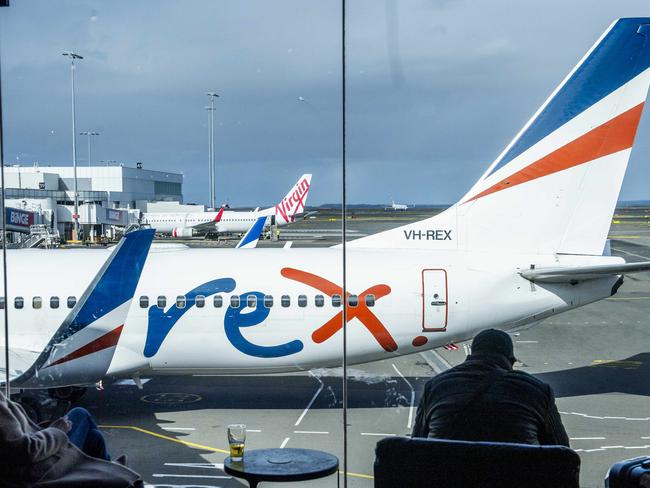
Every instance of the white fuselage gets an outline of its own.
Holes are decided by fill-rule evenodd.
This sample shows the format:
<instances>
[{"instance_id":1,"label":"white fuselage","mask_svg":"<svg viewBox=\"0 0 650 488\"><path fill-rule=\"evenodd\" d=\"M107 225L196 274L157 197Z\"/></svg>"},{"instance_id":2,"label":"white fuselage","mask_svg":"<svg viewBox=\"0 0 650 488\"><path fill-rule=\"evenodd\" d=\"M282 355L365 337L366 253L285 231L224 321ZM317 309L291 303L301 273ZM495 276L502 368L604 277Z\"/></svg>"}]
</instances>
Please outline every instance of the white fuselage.
<instances>
[{"instance_id":1,"label":"white fuselage","mask_svg":"<svg viewBox=\"0 0 650 488\"><path fill-rule=\"evenodd\" d=\"M148 225L159 233L166 234L173 234L175 230L182 229L191 229L208 224L213 224L209 227L211 232L220 233L243 233L247 231L259 217L273 214L273 208L257 211L224 211L218 222L215 221L218 212L165 213L145 213L143 217L143 223ZM278 221L278 225L282 224Z\"/></svg>"},{"instance_id":2,"label":"white fuselage","mask_svg":"<svg viewBox=\"0 0 650 488\"><path fill-rule=\"evenodd\" d=\"M340 249L259 249L238 251L211 249L153 249L148 257L108 374L123 376L132 374L219 373L255 373L287 371L339 365L342 357L342 332L335 318L342 308L332 305L332 296L342 284L342 254ZM517 273L533 264L538 267L623 261L619 258L468 253L457 251L373 250L347 250L347 292L359 296L360 305L348 307L347 350L349 363L358 363L407 354L470 338L478 330L490 327L505 329L523 325L609 296L618 276L582 282L574 286L567 284L533 285ZM23 250L9 252L9 310L11 347L41 351L69 311L65 304L68 296L80 297L108 255L106 250ZM198 307L191 291L217 279L225 292L201 292L205 306ZM240 309L229 307L232 297L259 292L259 304L247 303L247 296L242 297ZM60 308L50 308L50 297L59 297ZM262 296L272 297L273 305L265 308ZM24 299L23 309L15 308L15 297ZM41 297L42 308L33 308L34 297ZM158 297L166 297L163 309L157 309ZM214 295L221 296L222 306L214 307Z\"/></svg>"}]
</instances>

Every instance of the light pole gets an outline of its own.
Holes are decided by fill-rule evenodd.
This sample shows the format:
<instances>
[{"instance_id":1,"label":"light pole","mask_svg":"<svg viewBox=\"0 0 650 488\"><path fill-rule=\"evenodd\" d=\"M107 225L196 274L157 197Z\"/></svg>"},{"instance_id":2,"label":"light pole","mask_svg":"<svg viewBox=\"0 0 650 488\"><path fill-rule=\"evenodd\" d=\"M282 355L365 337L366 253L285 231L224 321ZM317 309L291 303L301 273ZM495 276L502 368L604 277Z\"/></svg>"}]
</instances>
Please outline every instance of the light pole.
<instances>
[{"instance_id":1,"label":"light pole","mask_svg":"<svg viewBox=\"0 0 650 488\"><path fill-rule=\"evenodd\" d=\"M212 209L216 208L215 181L214 149L214 109L215 111L214 100L220 96L214 92L207 92L206 94L210 99L209 116L210 114L209 131L209 143L210 147L209 151L210 165L210 205Z\"/></svg>"},{"instance_id":2,"label":"light pole","mask_svg":"<svg viewBox=\"0 0 650 488\"><path fill-rule=\"evenodd\" d=\"M81 132L78 134L87 136L88 142L88 165L90 168L91 164L91 136L95 136L100 135L100 134L101 133L92 131L93 132L86 131L85 132Z\"/></svg>"},{"instance_id":3,"label":"light pole","mask_svg":"<svg viewBox=\"0 0 650 488\"><path fill-rule=\"evenodd\" d=\"M61 54L71 59L71 100L72 122L72 147L74 190L74 214L73 212L74 227L73 240L77 240L79 236L78 195L77 174L76 157L76 139L75 116L75 90L74 85L75 59L83 59L83 57L71 51L66 51Z\"/></svg>"}]
</instances>

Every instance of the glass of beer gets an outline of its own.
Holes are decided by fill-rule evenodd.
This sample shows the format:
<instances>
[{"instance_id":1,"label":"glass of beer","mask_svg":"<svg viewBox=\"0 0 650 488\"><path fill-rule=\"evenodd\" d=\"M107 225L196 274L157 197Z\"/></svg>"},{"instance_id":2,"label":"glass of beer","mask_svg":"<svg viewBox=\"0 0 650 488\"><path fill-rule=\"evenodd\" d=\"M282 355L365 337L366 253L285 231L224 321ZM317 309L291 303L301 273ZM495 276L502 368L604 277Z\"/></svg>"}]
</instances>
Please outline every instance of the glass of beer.
<instances>
[{"instance_id":1,"label":"glass of beer","mask_svg":"<svg viewBox=\"0 0 650 488\"><path fill-rule=\"evenodd\" d=\"M242 461L243 457L246 434L246 426L243 424L230 424L227 431L230 450L230 459L235 462Z\"/></svg>"}]
</instances>

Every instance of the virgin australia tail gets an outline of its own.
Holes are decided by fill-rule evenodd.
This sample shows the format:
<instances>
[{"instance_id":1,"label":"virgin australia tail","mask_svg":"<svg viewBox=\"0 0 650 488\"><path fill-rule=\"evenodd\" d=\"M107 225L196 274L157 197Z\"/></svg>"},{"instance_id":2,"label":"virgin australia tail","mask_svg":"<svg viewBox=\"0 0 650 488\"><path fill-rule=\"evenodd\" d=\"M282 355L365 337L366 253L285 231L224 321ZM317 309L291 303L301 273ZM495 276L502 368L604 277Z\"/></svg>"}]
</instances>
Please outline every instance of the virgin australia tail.
<instances>
[{"instance_id":1,"label":"virgin australia tail","mask_svg":"<svg viewBox=\"0 0 650 488\"><path fill-rule=\"evenodd\" d=\"M104 377L108 369L125 323L132 299L147 257L154 233L153 228L129 232L120 242L34 363L30 368L12 381L12 386L24 388L34 388L53 387L93 383Z\"/></svg>"},{"instance_id":2,"label":"virgin australia tail","mask_svg":"<svg viewBox=\"0 0 650 488\"><path fill-rule=\"evenodd\" d=\"M560 84L464 197L452 207L432 218L351 242L352 247L395 247L429 249L501 250L508 252L601 255L633 144L650 83L650 18L628 18L615 21Z\"/></svg>"}]
</instances>

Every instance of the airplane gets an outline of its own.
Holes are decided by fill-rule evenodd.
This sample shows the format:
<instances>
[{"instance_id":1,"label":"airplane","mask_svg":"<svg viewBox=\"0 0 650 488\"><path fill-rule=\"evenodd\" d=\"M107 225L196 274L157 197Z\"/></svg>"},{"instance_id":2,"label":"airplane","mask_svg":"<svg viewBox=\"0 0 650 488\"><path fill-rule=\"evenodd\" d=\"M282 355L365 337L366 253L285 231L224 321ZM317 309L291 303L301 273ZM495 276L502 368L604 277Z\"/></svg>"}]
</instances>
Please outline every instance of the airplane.
<instances>
[{"instance_id":1,"label":"airplane","mask_svg":"<svg viewBox=\"0 0 650 488\"><path fill-rule=\"evenodd\" d=\"M166 213L145 213L141 223L156 229L157 233L169 234L175 238L191 237L203 233L214 233L218 234L227 233L245 233L255 222L261 216L267 217L267 225L283 226L294 222L297 215L304 213L308 193L311 187L311 174L304 174L281 201L275 206L260 210L259 207L252 211L227 211L223 206L216 212Z\"/></svg>"},{"instance_id":2,"label":"airplane","mask_svg":"<svg viewBox=\"0 0 650 488\"><path fill-rule=\"evenodd\" d=\"M395 202L393 199L392 202L391 207L388 207L388 209L391 209L395 211L404 211L408 210L408 205L404 204L396 203Z\"/></svg>"},{"instance_id":3,"label":"airplane","mask_svg":"<svg viewBox=\"0 0 650 488\"><path fill-rule=\"evenodd\" d=\"M12 350L39 352L39 359L30 368L17 372L11 386L30 388L88 384L106 377L140 378L169 374L256 374L307 370L316 367L333 367L341 365L343 330L346 326L348 363L356 364L409 354L467 340L486 327L511 330L617 294L625 274L650 270L650 261L633 264L605 252L609 228L650 84L650 18L628 18L612 24L460 201L436 216L346 243L346 286L343 290L342 245L326 248L252 249L150 249L142 270L122 329L120 316L101 329L112 338L97 334L87 336L76 320L65 319L76 311L75 296L93 296L97 270L105 266L107 250L9 250L9 311ZM139 267L135 266L114 277L110 288L130 292ZM61 279L73 270L75 279Z\"/></svg>"}]
</instances>

